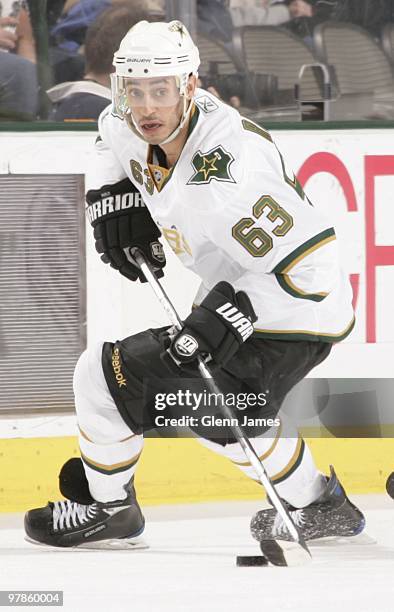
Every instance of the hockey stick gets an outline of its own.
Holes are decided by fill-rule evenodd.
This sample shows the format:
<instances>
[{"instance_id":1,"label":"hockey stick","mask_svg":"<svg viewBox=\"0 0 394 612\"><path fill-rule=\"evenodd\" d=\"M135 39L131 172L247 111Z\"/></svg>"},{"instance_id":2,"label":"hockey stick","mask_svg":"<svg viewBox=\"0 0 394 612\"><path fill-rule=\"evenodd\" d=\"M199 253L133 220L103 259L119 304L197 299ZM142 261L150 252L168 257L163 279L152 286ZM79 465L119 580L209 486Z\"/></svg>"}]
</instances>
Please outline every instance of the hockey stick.
<instances>
[{"instance_id":1,"label":"hockey stick","mask_svg":"<svg viewBox=\"0 0 394 612\"><path fill-rule=\"evenodd\" d=\"M236 439L248 460L253 467L260 482L269 496L274 507L283 520L292 539L291 541L283 540L267 540L260 543L261 550L270 562L275 565L291 566L302 565L311 561L311 554L305 541L299 529L293 521L277 492L253 446L240 425L231 425L231 429ZM132 253L131 257L137 263L172 323L180 332L183 327L183 323L165 291L153 272L143 253L136 248ZM201 375L204 379L208 389L218 397L222 396L219 388L216 384L209 369L200 357L198 357L198 368ZM237 420L231 408L222 401L220 407L224 416L231 419L230 424Z\"/></svg>"}]
</instances>

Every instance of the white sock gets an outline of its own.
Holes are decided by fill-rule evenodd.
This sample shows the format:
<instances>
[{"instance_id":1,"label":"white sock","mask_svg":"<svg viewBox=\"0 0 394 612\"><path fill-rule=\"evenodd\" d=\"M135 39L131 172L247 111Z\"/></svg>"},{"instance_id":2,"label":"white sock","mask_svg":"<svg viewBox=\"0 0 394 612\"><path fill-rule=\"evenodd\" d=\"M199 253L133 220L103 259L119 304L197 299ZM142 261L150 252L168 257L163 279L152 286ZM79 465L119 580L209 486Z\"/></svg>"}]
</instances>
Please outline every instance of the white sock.
<instances>
[{"instance_id":1,"label":"white sock","mask_svg":"<svg viewBox=\"0 0 394 612\"><path fill-rule=\"evenodd\" d=\"M124 499L127 495L124 486L128 484L135 471L137 463L143 447L143 436L134 434L123 420L108 389L104 376L101 363L102 342L82 354L77 364L74 375L74 387L75 401L79 430L79 441L82 459L91 495L95 500L103 502Z\"/></svg>"},{"instance_id":2,"label":"white sock","mask_svg":"<svg viewBox=\"0 0 394 612\"><path fill-rule=\"evenodd\" d=\"M268 474L273 481L280 496L293 506L299 508L307 506L322 494L326 485L326 478L317 470L309 448L298 434L296 429L289 421L282 418L280 426L271 429L262 436L258 438L251 439L254 449L261 460ZM203 439L198 439L204 446L230 459L244 474L257 481L255 472L238 443L228 444L224 447L219 444Z\"/></svg>"}]
</instances>

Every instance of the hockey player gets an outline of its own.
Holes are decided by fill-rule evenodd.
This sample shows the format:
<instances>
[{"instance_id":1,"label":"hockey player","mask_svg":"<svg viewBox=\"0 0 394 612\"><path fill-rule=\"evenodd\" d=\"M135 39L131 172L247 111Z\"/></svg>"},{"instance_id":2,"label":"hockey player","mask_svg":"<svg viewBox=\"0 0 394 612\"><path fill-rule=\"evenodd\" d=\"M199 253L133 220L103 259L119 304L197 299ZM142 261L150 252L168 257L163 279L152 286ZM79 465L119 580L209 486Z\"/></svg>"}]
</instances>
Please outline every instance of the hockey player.
<instances>
[{"instance_id":1,"label":"hockey player","mask_svg":"<svg viewBox=\"0 0 394 612\"><path fill-rule=\"evenodd\" d=\"M87 193L87 216L94 229L95 245L103 260L132 281L146 281L132 257L134 247L140 247L160 278L166 262L159 236L164 237L185 266L200 276L202 283L192 312L184 322L184 329L175 335L170 328L146 331L116 342L104 342L82 354L76 367L74 381L81 459L71 459L62 468L59 487L67 499L27 512L24 525L30 539L55 546L76 546L99 541L129 545L144 529L144 519L136 499L133 478L143 446L144 414L144 378L154 390L168 391L186 384L187 377L197 376L196 355L206 356L223 392L269 391L269 401L262 416L275 417L288 391L329 355L333 343L343 340L354 327L350 285L340 267L334 228L311 204L268 132L207 92L196 88L199 53L185 27L178 21L167 23L140 22L128 32L114 58L113 103L100 117L95 160L95 177ZM328 478L317 470L307 445L291 426L281 423L254 431L253 446L307 539L329 536L352 536L363 530L364 516L348 499L332 468ZM235 439L228 432L200 438L204 445L227 458L253 479L254 473ZM270 509L260 511L252 520L252 532L259 540L288 537L279 517ZM233 322L241 318L246 324L242 330ZM230 306L234 317L224 315Z\"/></svg>"}]
</instances>

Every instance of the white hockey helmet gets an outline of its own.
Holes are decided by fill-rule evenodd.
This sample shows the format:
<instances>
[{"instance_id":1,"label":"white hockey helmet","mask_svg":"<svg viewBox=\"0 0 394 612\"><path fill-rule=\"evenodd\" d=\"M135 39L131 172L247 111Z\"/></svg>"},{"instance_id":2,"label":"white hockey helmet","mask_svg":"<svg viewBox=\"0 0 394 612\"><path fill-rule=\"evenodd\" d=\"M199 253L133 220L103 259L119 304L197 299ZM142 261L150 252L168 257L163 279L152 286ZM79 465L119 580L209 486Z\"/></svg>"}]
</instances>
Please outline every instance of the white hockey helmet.
<instances>
[{"instance_id":1,"label":"white hockey helmet","mask_svg":"<svg viewBox=\"0 0 394 612\"><path fill-rule=\"evenodd\" d=\"M168 23L141 21L131 28L121 42L119 49L114 55L113 64L116 70L111 76L113 101L115 113L127 119L130 126L142 136L133 120L126 93L126 84L129 79L153 78L175 76L180 95L184 97L184 109L180 124L173 134L168 137L165 142L172 140L183 126L190 111L191 104L188 105L185 96L188 79L190 74L197 76L200 63L199 52L186 28L180 21L175 20Z\"/></svg>"}]
</instances>

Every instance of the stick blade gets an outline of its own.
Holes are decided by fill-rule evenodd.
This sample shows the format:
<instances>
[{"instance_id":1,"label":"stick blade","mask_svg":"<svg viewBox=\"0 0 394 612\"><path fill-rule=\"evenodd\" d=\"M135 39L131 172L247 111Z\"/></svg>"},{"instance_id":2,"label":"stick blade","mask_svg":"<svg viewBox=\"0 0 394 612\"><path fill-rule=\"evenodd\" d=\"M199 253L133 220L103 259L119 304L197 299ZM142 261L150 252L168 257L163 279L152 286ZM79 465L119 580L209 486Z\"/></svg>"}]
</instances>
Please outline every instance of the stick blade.
<instances>
[{"instance_id":1,"label":"stick blade","mask_svg":"<svg viewBox=\"0 0 394 612\"><path fill-rule=\"evenodd\" d=\"M263 554L272 565L279 566L284 566L291 567L302 566L311 563L312 559L311 555L307 547L302 545L302 543L294 541L278 540L264 540L260 542L260 548Z\"/></svg>"}]
</instances>

